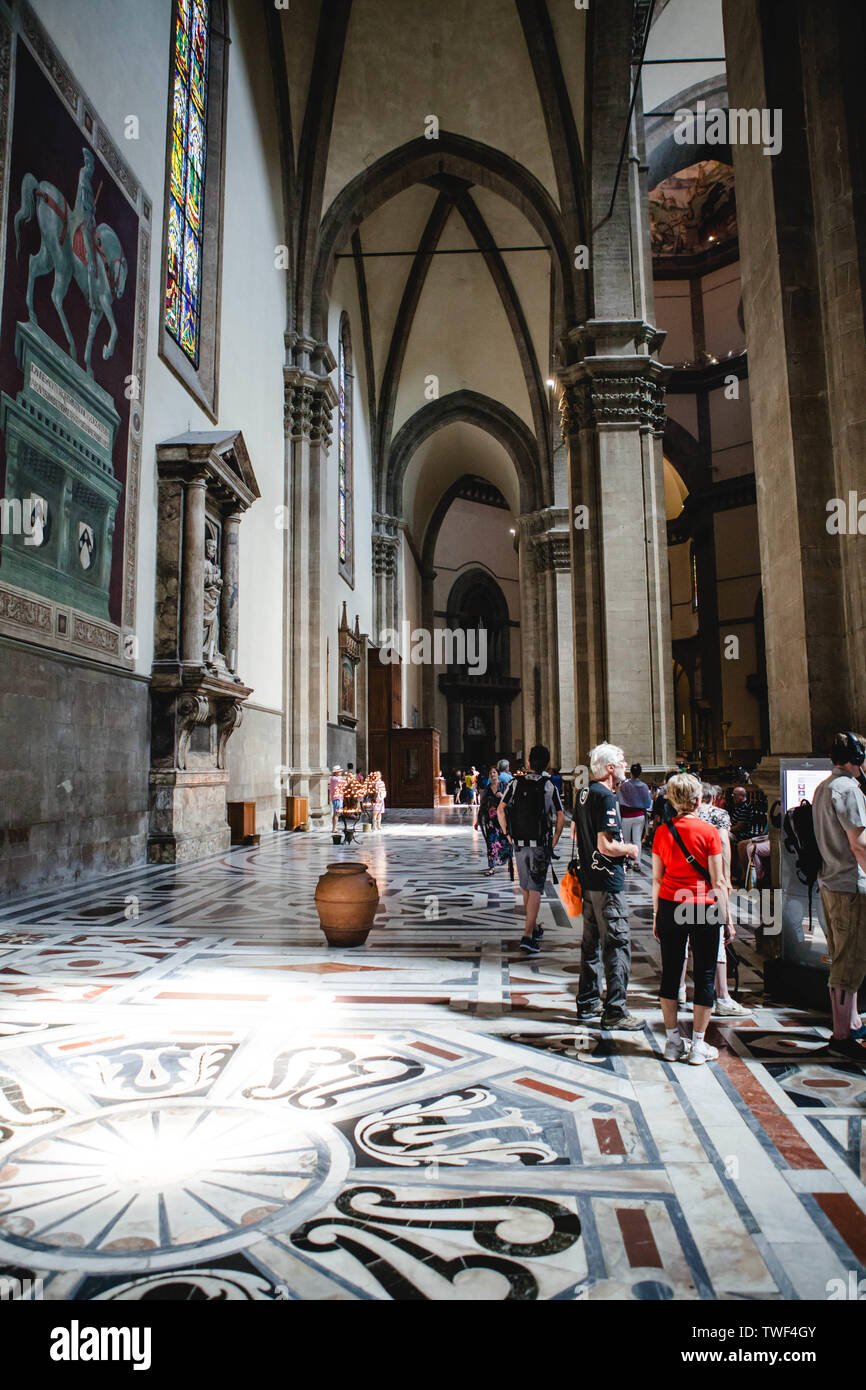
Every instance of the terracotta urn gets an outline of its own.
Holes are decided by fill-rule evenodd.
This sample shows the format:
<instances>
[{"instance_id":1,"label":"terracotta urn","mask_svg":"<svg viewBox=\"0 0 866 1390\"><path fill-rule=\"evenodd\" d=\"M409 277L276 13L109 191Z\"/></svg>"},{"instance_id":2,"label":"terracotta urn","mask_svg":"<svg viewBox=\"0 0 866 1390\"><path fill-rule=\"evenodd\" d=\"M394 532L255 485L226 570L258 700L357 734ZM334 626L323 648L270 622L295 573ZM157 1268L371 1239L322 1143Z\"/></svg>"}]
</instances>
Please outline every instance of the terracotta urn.
<instances>
[{"instance_id":1,"label":"terracotta urn","mask_svg":"<svg viewBox=\"0 0 866 1390\"><path fill-rule=\"evenodd\" d=\"M330 864L324 874L319 878L315 894L315 901L321 927L330 946L351 947L364 945L372 927L379 898L378 885L368 872L366 863L354 861Z\"/></svg>"}]
</instances>

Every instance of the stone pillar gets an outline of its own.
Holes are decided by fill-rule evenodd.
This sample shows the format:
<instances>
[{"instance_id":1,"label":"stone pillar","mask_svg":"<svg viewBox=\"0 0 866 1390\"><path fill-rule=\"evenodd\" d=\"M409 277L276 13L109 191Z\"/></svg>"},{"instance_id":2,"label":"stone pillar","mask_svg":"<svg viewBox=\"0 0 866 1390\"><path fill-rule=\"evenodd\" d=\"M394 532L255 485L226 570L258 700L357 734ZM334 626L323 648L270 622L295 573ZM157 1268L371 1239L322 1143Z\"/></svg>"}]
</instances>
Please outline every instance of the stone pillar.
<instances>
[{"instance_id":1,"label":"stone pillar","mask_svg":"<svg viewBox=\"0 0 866 1390\"><path fill-rule=\"evenodd\" d=\"M563 435L568 445L575 651L576 750L582 763L590 746L608 737L650 770L669 763L674 753L672 673L661 437L664 425L664 369L653 356L665 336L653 327L653 291L640 99L636 104L624 161L622 157L622 119L629 107L636 40L634 17L646 11L629 0L605 0L604 21L592 27L587 99L592 153L588 218L593 230L590 263L592 318L569 332L558 347L558 379Z\"/></svg>"},{"instance_id":2,"label":"stone pillar","mask_svg":"<svg viewBox=\"0 0 866 1390\"><path fill-rule=\"evenodd\" d=\"M241 515L238 511L224 516L223 525L221 565L223 581L221 600L221 623L226 662L229 670L235 674L237 669L238 620L239 552L239 531Z\"/></svg>"},{"instance_id":3,"label":"stone pillar","mask_svg":"<svg viewBox=\"0 0 866 1390\"><path fill-rule=\"evenodd\" d=\"M381 635L387 629L393 629L400 638L400 561L401 557L400 518L375 512L372 519L373 525L372 548L374 595L374 645L382 646ZM401 653L405 659L407 653Z\"/></svg>"},{"instance_id":4,"label":"stone pillar","mask_svg":"<svg viewBox=\"0 0 866 1390\"><path fill-rule=\"evenodd\" d=\"M327 707L325 637L322 625L323 552L322 533L326 508L324 490L336 392L328 376L309 371L308 360L313 350L329 370L335 365L325 346L299 340L294 345L299 365L284 368L291 544L289 570L290 639L286 651L288 701L286 743L289 784L293 795L308 797L310 816L316 822L327 814Z\"/></svg>"},{"instance_id":5,"label":"stone pillar","mask_svg":"<svg viewBox=\"0 0 866 1390\"><path fill-rule=\"evenodd\" d=\"M537 513L528 513L517 518L519 583L521 622L521 679L523 728L513 732L517 744L527 758L529 749L538 741L539 735L535 706L535 669L539 659L538 596L538 579L534 543L538 522ZM546 652L543 659L549 659Z\"/></svg>"},{"instance_id":6,"label":"stone pillar","mask_svg":"<svg viewBox=\"0 0 866 1390\"><path fill-rule=\"evenodd\" d=\"M206 481L203 475L188 481L185 492L184 515L182 617L182 643L181 658L184 664L201 666L203 662L204 598L205 518Z\"/></svg>"},{"instance_id":7,"label":"stone pillar","mask_svg":"<svg viewBox=\"0 0 866 1390\"><path fill-rule=\"evenodd\" d=\"M646 323L594 322L571 336L584 352L580 362L560 371L564 432L570 442L575 645L576 747L579 762L594 744L606 738L624 747L628 757L652 768L671 763L674 751L668 571L666 560L664 492L661 440L664 420L664 369L639 346L660 336Z\"/></svg>"},{"instance_id":8,"label":"stone pillar","mask_svg":"<svg viewBox=\"0 0 866 1390\"><path fill-rule=\"evenodd\" d=\"M847 526L840 534L828 530L828 503L862 486L866 436L866 339L862 210L865 193L861 69L865 24L862 4L835 3L818 7L796 0L782 9L753 0L723 0L730 107L767 109L783 119L781 150L766 156L760 143L733 146L757 492L772 755L825 754L833 731L866 724L866 578L861 537ZM768 775L777 787L777 762Z\"/></svg>"},{"instance_id":9,"label":"stone pillar","mask_svg":"<svg viewBox=\"0 0 866 1390\"><path fill-rule=\"evenodd\" d=\"M547 707L548 738L553 764L571 769L576 763L574 728L574 664L570 559L570 538L567 525L569 512L564 508L550 508L539 515L547 528L535 541L537 566L542 576L545 589L545 639L551 653Z\"/></svg>"},{"instance_id":10,"label":"stone pillar","mask_svg":"<svg viewBox=\"0 0 866 1390\"><path fill-rule=\"evenodd\" d=\"M435 727L435 665L432 659L422 667L421 678L421 727ZM434 588L436 573L432 568L424 568L421 573L421 627L432 635L434 628Z\"/></svg>"}]
</instances>

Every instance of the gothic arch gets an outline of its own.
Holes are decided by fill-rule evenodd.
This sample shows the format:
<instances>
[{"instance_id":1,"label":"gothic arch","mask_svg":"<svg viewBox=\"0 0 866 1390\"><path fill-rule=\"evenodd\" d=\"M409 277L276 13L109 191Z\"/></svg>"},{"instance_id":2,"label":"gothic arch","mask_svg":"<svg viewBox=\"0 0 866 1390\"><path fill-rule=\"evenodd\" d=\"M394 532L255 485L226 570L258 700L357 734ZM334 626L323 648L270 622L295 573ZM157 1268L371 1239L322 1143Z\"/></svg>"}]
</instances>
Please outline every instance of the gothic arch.
<instances>
[{"instance_id":1,"label":"gothic arch","mask_svg":"<svg viewBox=\"0 0 866 1390\"><path fill-rule=\"evenodd\" d=\"M552 484L550 478L542 475L537 441L525 423L505 405L475 391L460 390L428 403L407 420L396 435L390 449L386 476L381 480L383 512L396 516L401 515L403 480L409 463L421 444L435 432L453 423L468 422L491 434L504 448L512 460L518 475L521 512L530 512L552 503Z\"/></svg>"},{"instance_id":2,"label":"gothic arch","mask_svg":"<svg viewBox=\"0 0 866 1390\"><path fill-rule=\"evenodd\" d=\"M322 342L326 336L327 310L337 251L375 210L414 183L438 180L443 175L486 187L519 209L549 248L563 327L577 323L578 304L585 308L584 274L576 275L564 232L561 215L549 193L531 172L502 152L475 140L443 130L435 142L419 137L388 153L350 181L332 203L322 222L316 265L310 283L301 288L310 305L311 337Z\"/></svg>"}]
</instances>

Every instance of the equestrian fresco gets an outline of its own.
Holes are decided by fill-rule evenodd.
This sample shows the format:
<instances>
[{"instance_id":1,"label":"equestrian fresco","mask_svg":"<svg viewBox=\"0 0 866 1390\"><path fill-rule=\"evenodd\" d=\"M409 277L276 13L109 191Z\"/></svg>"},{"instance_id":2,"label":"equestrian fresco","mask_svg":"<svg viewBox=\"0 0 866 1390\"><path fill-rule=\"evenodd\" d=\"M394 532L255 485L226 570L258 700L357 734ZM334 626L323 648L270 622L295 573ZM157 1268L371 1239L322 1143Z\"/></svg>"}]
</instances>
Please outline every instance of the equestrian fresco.
<instances>
[{"instance_id":1,"label":"equestrian fresco","mask_svg":"<svg viewBox=\"0 0 866 1390\"><path fill-rule=\"evenodd\" d=\"M106 318L110 331L109 339L101 351L105 361L113 355L117 341L117 327L112 310L112 300L122 297L127 275L127 263L119 238L108 225L95 225L95 202L92 184L94 158L91 150L85 146L76 200L73 207L51 183L39 181L32 173L26 174L22 183L20 205L14 221L16 253L20 253L20 228L36 214L42 239L39 251L30 257L26 302L31 323L37 320L34 304L35 281L41 276L55 272L51 298L66 337L71 357L77 357L74 341L62 304L74 278L91 311L83 361L88 374L92 376L91 354L94 337L102 317Z\"/></svg>"},{"instance_id":2,"label":"equestrian fresco","mask_svg":"<svg viewBox=\"0 0 866 1390\"><path fill-rule=\"evenodd\" d=\"M59 92L19 32L14 46L14 94L9 115L12 133L6 184L5 266L0 323L0 485L4 523L0 540L0 609L14 612L45 611L43 643L63 647L80 641L119 661L125 656L120 628L130 621L129 547L136 486L130 487L130 461L137 467L141 422L143 314L137 312L141 296L140 215L144 197L81 94L72 109L68 91ZM27 607L25 595L48 601Z\"/></svg>"}]
</instances>

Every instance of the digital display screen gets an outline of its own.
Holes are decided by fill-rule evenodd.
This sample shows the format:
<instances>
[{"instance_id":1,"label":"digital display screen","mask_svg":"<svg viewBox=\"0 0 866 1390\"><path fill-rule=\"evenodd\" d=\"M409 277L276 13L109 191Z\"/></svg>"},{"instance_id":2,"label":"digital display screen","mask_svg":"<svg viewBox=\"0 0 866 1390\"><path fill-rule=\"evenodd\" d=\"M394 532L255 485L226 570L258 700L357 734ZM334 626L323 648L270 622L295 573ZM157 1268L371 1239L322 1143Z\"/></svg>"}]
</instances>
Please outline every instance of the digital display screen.
<instances>
[{"instance_id":1,"label":"digital display screen","mask_svg":"<svg viewBox=\"0 0 866 1390\"><path fill-rule=\"evenodd\" d=\"M786 770L784 774L784 812L797 805L804 799L811 803L816 787L829 776L829 768L801 767Z\"/></svg>"}]
</instances>

